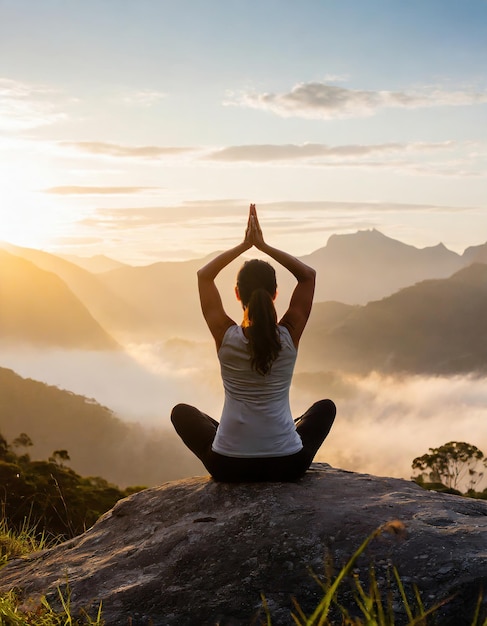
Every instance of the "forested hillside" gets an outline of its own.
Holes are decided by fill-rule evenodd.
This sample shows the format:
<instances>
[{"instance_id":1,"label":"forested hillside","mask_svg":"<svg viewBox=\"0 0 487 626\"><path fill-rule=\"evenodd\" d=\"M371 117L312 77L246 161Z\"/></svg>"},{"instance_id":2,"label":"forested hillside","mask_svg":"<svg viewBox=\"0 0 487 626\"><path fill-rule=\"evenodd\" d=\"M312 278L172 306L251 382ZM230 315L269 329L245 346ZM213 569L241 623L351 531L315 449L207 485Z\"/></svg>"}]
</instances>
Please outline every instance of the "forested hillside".
<instances>
[{"instance_id":1,"label":"forested hillside","mask_svg":"<svg viewBox=\"0 0 487 626\"><path fill-rule=\"evenodd\" d=\"M23 531L45 538L49 542L52 537L72 537L81 533L94 524L100 516L113 506L120 499L142 488L134 487L122 490L99 476L82 477L69 467L69 456L66 450L55 450L48 459L40 461L31 460L29 452L32 443L27 433L22 433L10 442L5 439L0 430L0 504L2 528L16 530L20 535ZM2 545L0 545L0 556L2 553Z\"/></svg>"},{"instance_id":2,"label":"forested hillside","mask_svg":"<svg viewBox=\"0 0 487 626\"><path fill-rule=\"evenodd\" d=\"M201 466L183 448L172 429L162 428L157 431L143 428L139 425L121 421L107 408L90 399L32 380L22 378L11 370L0 368L0 431L7 440L17 437L20 432L26 432L35 444L30 453L33 459L46 459L55 450L66 449L71 457L70 466L83 475L99 475L119 485L145 484L152 485L201 471ZM161 416L161 422L168 424L167 416Z\"/></svg>"}]
</instances>

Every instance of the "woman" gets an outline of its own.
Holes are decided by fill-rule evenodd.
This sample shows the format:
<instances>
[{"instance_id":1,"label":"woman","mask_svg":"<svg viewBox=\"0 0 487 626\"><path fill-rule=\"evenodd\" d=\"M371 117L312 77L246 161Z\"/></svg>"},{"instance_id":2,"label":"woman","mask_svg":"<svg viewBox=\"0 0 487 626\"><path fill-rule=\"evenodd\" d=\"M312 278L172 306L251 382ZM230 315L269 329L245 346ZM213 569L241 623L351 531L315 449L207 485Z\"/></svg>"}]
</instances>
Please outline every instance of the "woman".
<instances>
[{"instance_id":1,"label":"woman","mask_svg":"<svg viewBox=\"0 0 487 626\"><path fill-rule=\"evenodd\" d=\"M322 400L316 403L302 416L294 422L290 411L289 392L299 341L310 314L315 284L315 271L294 257L265 243L254 204L251 204L244 242L219 255L198 271L198 283L202 312L216 344L225 392L225 400L220 423L192 406L180 404L173 408L171 419L176 430L186 444L202 462L215 480L227 482L270 481L291 481L300 478L309 467L316 453L329 432L335 418L336 408L331 400ZM220 271L253 245L292 272L297 281L288 309L278 323L274 303L277 287L274 269L267 262L255 259L244 264L238 275L235 293L243 308L243 323L239 326L226 314L214 280Z\"/></svg>"}]
</instances>

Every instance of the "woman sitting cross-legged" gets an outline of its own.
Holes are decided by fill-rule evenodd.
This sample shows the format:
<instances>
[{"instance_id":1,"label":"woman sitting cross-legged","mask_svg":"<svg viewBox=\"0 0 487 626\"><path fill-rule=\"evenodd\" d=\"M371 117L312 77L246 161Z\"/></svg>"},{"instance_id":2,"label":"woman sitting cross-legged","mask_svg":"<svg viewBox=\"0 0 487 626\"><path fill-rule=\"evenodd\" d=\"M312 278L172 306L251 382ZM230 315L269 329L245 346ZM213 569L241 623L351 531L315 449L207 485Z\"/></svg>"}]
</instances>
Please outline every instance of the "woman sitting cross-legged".
<instances>
[{"instance_id":1,"label":"woman sitting cross-legged","mask_svg":"<svg viewBox=\"0 0 487 626\"><path fill-rule=\"evenodd\" d=\"M299 342L311 311L315 282L315 271L294 257L265 243L256 212L255 205L251 204L244 242L222 253L197 272L202 311L216 345L225 395L220 423L191 405L177 404L171 414L172 423L187 447L198 457L215 480L226 482L269 481L293 481L304 475L332 426L337 411L332 400L321 400L312 405L299 419L293 421L289 401L289 393ZM243 306L243 320L240 326L226 314L214 280L220 271L253 245L290 271L297 280L287 311L278 322L274 304L277 288L275 270L265 261L256 259L245 262L237 277L236 296Z\"/></svg>"}]
</instances>

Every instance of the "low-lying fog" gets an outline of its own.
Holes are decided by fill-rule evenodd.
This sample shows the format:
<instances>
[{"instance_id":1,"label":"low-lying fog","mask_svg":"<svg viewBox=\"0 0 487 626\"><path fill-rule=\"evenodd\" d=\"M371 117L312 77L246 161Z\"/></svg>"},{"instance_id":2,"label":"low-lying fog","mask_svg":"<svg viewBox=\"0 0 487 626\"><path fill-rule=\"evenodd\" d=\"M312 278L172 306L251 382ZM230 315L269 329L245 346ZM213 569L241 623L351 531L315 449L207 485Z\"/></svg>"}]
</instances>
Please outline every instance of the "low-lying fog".
<instances>
[{"instance_id":1,"label":"low-lying fog","mask_svg":"<svg viewBox=\"0 0 487 626\"><path fill-rule=\"evenodd\" d=\"M300 372L299 359L291 395L293 411L297 417L318 398L330 397L336 402L338 410L335 426L315 459L341 468L374 474L410 478L412 459L450 440L467 441L487 453L487 380L473 377L431 377L415 376L383 377L375 373L362 378L330 373ZM3 350L0 366L11 368L22 376L42 381L97 400L101 404L110 408L121 418L154 427L170 427L169 416L172 406L178 402L187 402L218 418L222 403L222 390L214 347L209 343L195 343L177 339L158 344L142 345L128 345L126 354L46 350Z\"/></svg>"}]
</instances>

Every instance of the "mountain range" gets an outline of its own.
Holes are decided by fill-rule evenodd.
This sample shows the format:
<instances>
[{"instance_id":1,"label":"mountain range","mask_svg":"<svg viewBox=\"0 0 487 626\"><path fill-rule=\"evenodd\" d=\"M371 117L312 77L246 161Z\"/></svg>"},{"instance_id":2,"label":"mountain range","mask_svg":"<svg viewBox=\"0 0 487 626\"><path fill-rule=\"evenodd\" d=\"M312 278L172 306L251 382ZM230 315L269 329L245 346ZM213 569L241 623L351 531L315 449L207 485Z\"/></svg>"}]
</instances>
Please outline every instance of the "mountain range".
<instances>
[{"instance_id":1,"label":"mountain range","mask_svg":"<svg viewBox=\"0 0 487 626\"><path fill-rule=\"evenodd\" d=\"M314 309L301 345L301 361L304 367L317 371L340 369L355 371L426 371L431 372L484 371L484 328L487 275L487 244L468 248L461 256L442 245L420 249L389 238L374 229L349 235L332 235L326 246L302 258L317 269L318 278ZM74 344L99 349L116 349L118 342L158 341L175 337L194 341L209 337L201 315L196 286L196 270L211 258L179 262L162 262L136 267L115 264L114 269L93 273L65 259L41 251L5 245L0 257L0 338L70 347ZM224 270L217 280L226 309L238 322L242 312L233 295L235 276L241 263L240 258ZM278 307L286 305L293 286L293 278L278 268ZM101 264L111 265L104 259Z\"/></svg>"},{"instance_id":2,"label":"mountain range","mask_svg":"<svg viewBox=\"0 0 487 626\"><path fill-rule=\"evenodd\" d=\"M460 255L447 249L443 244L420 249L403 243L388 237L373 229L358 232L352 235L333 235L328 239L328 245L301 259L318 270L318 276L315 300L320 302L332 300L350 304L364 304L391 294L402 288L428 278L446 278L462 267L475 261L475 254L467 261Z\"/></svg>"}]
</instances>

